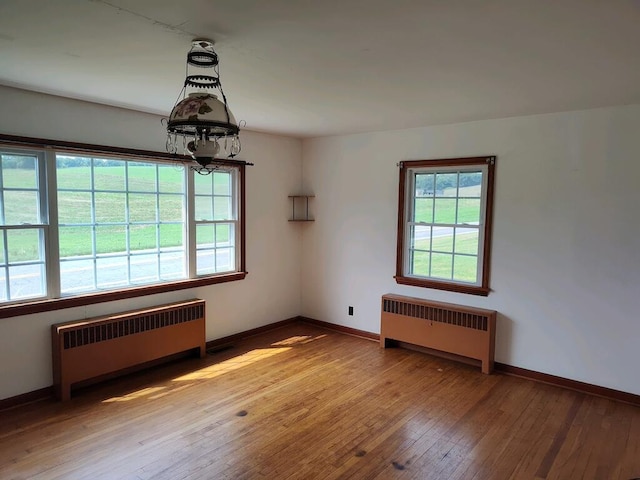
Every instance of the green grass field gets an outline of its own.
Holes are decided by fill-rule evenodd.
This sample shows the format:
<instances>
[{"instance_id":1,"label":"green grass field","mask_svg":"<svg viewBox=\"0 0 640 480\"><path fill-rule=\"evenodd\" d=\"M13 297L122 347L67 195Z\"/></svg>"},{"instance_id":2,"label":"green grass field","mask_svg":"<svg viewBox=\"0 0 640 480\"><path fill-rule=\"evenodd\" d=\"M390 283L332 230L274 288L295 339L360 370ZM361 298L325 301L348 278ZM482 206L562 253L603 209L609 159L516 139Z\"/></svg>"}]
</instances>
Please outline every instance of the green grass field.
<instances>
[{"instance_id":1,"label":"green grass field","mask_svg":"<svg viewBox=\"0 0 640 480\"><path fill-rule=\"evenodd\" d=\"M92 207L95 203L96 253L126 251L127 213L129 217L129 245L132 250L184 245L184 170L173 165L161 165L156 169L155 164L128 166L128 190L136 193L125 194L124 164L119 166L98 167L94 168L94 187L99 190L112 190L116 192L97 192L93 198L90 192L83 191L91 188L91 170L88 166L57 168L60 257L92 254L92 225L77 225L92 223ZM4 188L33 188L32 192L4 190L5 224L22 225L40 223L35 169L19 169L7 168L2 171ZM230 174L223 172L216 172L209 176L195 176L196 208L196 219L209 220L223 220L231 217ZM8 250L10 262L40 260L40 229L34 229L7 231ZM197 243L226 242L230 237L230 228L227 224L198 229Z\"/></svg>"},{"instance_id":2,"label":"green grass field","mask_svg":"<svg viewBox=\"0 0 640 480\"><path fill-rule=\"evenodd\" d=\"M477 275L477 262L478 242L478 234L475 232L456 235L455 244L453 235L438 237L433 237L432 252L430 256L428 239L420 239L415 242L415 249L413 257L413 274L417 275L459 280L469 282L475 282ZM475 256L464 255L460 254L469 254Z\"/></svg>"},{"instance_id":3,"label":"green grass field","mask_svg":"<svg viewBox=\"0 0 640 480\"><path fill-rule=\"evenodd\" d=\"M415 241L412 268L412 273L416 275L458 280L475 283L477 275L478 236L476 232L456 235L454 248L454 235L434 237L431 246L429 240L421 239ZM415 213L414 218L415 222L433 223L450 225L464 223L475 225L479 224L481 201L479 197L479 186L460 188L460 195L479 198L458 198L456 207L456 198L445 196L450 193L455 195L455 189L445 189L443 196L425 196L416 198L414 208Z\"/></svg>"}]
</instances>

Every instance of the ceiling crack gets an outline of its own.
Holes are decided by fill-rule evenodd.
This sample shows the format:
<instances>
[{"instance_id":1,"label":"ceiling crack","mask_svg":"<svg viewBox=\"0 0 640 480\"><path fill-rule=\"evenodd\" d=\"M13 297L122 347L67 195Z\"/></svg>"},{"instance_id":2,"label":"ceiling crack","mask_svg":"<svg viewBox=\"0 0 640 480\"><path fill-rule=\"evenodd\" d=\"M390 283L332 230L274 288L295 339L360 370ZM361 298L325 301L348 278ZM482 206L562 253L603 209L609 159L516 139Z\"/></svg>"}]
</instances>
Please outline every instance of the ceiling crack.
<instances>
[{"instance_id":1,"label":"ceiling crack","mask_svg":"<svg viewBox=\"0 0 640 480\"><path fill-rule=\"evenodd\" d=\"M194 38L198 37L198 35L182 28L179 28L188 23L187 21L174 25L168 24L154 19L146 16L137 12L132 11L113 4L107 1L103 0L88 0L89 2L102 4L108 7L113 8L121 12L137 17L146 21L154 25L160 26L168 30L175 32Z\"/></svg>"}]
</instances>

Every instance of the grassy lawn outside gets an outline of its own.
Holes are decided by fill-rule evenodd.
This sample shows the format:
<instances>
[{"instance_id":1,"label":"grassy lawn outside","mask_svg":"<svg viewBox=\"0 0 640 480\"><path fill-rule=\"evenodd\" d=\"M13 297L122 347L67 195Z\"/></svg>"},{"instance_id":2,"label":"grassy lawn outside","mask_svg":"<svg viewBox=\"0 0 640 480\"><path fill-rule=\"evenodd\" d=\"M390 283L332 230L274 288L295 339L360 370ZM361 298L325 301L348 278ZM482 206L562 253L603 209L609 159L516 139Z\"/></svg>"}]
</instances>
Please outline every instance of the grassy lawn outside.
<instances>
[{"instance_id":1,"label":"grassy lawn outside","mask_svg":"<svg viewBox=\"0 0 640 480\"><path fill-rule=\"evenodd\" d=\"M94 230L92 223L92 206L95 201L95 233L97 254L126 251L127 227L127 213L129 217L128 233L130 250L137 250L184 246L184 169L171 165L142 164L129 164L128 171L129 194L125 193L124 161L119 165L94 167L94 185L96 190L111 190L111 192L96 192L92 199L91 189L91 168L87 166L57 168L59 232L60 258L92 254L92 241ZM39 215L36 168L3 168L5 224L16 225L39 224ZM196 219L209 220L225 220L231 217L231 179L228 173L216 172L209 176L195 176L196 206ZM7 230L6 237L10 262L41 260L40 240L43 230L39 228L26 228L18 230ZM230 224L205 225L198 229L197 240L198 244L228 242L231 235ZM4 237L0 234L0 262L4 262ZM20 188L26 190L14 191L6 188Z\"/></svg>"},{"instance_id":2,"label":"grassy lawn outside","mask_svg":"<svg viewBox=\"0 0 640 480\"><path fill-rule=\"evenodd\" d=\"M478 233L476 229L457 228L455 235L455 246L453 230L449 235L434 236L431 245L429 238L422 238L415 240L412 261L412 274L422 276L428 276L451 280L457 280L476 283L477 279L477 257L479 244ZM479 186L461 187L459 193L463 198L457 198L450 196L456 194L455 188L445 190L441 195L416 197L414 208L414 221L432 224L463 224L478 225L480 220L480 211L481 203Z\"/></svg>"},{"instance_id":3,"label":"grassy lawn outside","mask_svg":"<svg viewBox=\"0 0 640 480\"><path fill-rule=\"evenodd\" d=\"M476 282L477 270L478 232L471 232L456 235L455 252L453 246L453 235L442 236L433 238L432 251L429 252L429 239L416 240L413 255L412 273L416 275L458 280L468 282Z\"/></svg>"}]
</instances>

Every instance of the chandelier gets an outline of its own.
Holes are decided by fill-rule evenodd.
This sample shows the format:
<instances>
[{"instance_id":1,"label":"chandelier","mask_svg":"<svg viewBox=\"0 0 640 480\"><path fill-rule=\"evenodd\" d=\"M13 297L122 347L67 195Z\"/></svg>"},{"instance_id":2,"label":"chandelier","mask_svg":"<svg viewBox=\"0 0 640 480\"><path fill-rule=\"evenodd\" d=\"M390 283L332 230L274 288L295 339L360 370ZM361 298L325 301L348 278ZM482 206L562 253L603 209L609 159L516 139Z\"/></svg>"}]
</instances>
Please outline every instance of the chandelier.
<instances>
[{"instance_id":1,"label":"chandelier","mask_svg":"<svg viewBox=\"0 0 640 480\"><path fill-rule=\"evenodd\" d=\"M226 163L236 163L223 158L233 159L242 150L239 135L240 130L235 118L229 108L220 80L217 53L213 50L213 41L202 39L192 40L192 46L187 55L186 77L182 89L166 123L167 130L166 151L172 154L190 155L197 163L191 168L200 174L207 175ZM190 74L190 67L213 70L210 75L198 74ZM218 96L212 92L220 92Z\"/></svg>"}]
</instances>

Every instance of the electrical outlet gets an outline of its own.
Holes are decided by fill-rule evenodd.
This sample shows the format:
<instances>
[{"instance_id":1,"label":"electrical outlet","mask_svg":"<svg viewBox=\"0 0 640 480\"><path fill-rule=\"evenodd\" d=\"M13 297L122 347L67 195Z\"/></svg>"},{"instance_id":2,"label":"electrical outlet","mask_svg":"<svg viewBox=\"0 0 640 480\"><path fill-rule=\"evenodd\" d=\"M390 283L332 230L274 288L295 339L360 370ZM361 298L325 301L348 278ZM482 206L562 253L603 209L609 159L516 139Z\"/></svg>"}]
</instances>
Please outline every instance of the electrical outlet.
<instances>
[{"instance_id":1,"label":"electrical outlet","mask_svg":"<svg viewBox=\"0 0 640 480\"><path fill-rule=\"evenodd\" d=\"M348 309L348 315L353 316L354 309L353 306L349 306Z\"/></svg>"}]
</instances>

